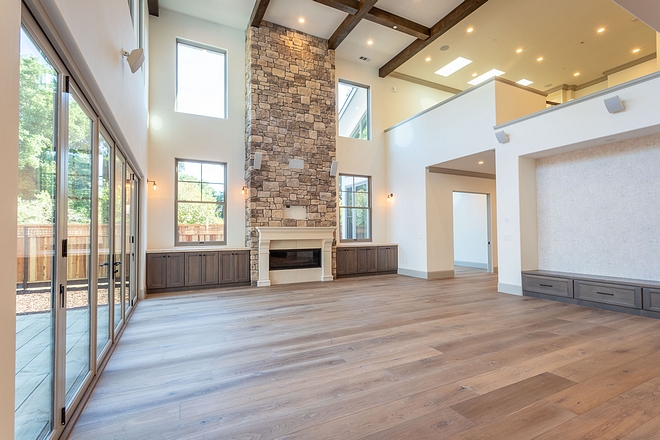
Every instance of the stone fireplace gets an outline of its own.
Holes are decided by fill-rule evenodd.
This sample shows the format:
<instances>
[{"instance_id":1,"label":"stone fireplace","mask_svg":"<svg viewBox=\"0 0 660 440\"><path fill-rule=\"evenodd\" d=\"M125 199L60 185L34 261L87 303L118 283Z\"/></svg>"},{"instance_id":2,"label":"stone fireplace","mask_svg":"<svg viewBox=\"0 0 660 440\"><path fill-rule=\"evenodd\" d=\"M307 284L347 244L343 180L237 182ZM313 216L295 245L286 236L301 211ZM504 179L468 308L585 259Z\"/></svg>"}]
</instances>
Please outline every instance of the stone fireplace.
<instances>
[{"instance_id":1,"label":"stone fireplace","mask_svg":"<svg viewBox=\"0 0 660 440\"><path fill-rule=\"evenodd\" d=\"M336 155L335 53L328 49L327 40L263 21L259 28L251 27L247 30L246 52L247 91L245 184L248 190L246 201L246 244L251 250L250 266L252 283L262 286L276 283L333 279L335 250L334 237L337 220L337 203L336 180L329 172ZM270 271L268 255L271 249L321 249L322 267L304 269Z\"/></svg>"}]
</instances>

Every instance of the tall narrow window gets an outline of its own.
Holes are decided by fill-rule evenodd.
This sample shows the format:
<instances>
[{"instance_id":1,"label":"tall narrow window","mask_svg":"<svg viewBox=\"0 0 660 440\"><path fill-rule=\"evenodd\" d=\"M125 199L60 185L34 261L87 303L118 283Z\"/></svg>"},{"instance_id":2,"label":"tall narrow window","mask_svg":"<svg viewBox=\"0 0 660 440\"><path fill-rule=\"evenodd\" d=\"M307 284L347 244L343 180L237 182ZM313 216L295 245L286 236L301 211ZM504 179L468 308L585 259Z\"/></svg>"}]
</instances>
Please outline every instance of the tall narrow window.
<instances>
[{"instance_id":1,"label":"tall narrow window","mask_svg":"<svg viewBox=\"0 0 660 440\"><path fill-rule=\"evenodd\" d=\"M370 110L369 87L340 80L338 84L338 94L337 99L339 136L347 137L364 140L370 140L371 136L369 124L370 118Z\"/></svg>"},{"instance_id":2,"label":"tall narrow window","mask_svg":"<svg viewBox=\"0 0 660 440\"><path fill-rule=\"evenodd\" d=\"M179 245L192 244L226 244L225 199L226 164L222 163L184 160L176 160L177 179L177 191L176 216L178 220L176 230L175 243Z\"/></svg>"},{"instance_id":3,"label":"tall narrow window","mask_svg":"<svg viewBox=\"0 0 660 440\"><path fill-rule=\"evenodd\" d=\"M218 118L226 118L226 53L219 49L177 40L177 76L176 111L179 112Z\"/></svg>"},{"instance_id":4,"label":"tall narrow window","mask_svg":"<svg viewBox=\"0 0 660 440\"><path fill-rule=\"evenodd\" d=\"M343 241L347 240L358 241L371 241L371 187L370 177L365 176L339 175L339 203L340 225L340 239Z\"/></svg>"}]
</instances>

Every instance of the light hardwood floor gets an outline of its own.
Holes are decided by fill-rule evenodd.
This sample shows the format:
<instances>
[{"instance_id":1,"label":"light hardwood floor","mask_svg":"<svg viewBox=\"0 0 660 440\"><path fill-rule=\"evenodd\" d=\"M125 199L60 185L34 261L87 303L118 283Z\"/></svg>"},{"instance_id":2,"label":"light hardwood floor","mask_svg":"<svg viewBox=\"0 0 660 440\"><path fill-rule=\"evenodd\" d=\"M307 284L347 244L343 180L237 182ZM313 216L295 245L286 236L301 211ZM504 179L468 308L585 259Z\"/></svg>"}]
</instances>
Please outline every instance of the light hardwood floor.
<instances>
[{"instance_id":1,"label":"light hardwood floor","mask_svg":"<svg viewBox=\"0 0 660 440\"><path fill-rule=\"evenodd\" d=\"M393 275L264 288L244 288L151 297L140 303L70 438L77 439L440 439L660 439L660 320L496 293L496 275L429 281Z\"/></svg>"}]
</instances>

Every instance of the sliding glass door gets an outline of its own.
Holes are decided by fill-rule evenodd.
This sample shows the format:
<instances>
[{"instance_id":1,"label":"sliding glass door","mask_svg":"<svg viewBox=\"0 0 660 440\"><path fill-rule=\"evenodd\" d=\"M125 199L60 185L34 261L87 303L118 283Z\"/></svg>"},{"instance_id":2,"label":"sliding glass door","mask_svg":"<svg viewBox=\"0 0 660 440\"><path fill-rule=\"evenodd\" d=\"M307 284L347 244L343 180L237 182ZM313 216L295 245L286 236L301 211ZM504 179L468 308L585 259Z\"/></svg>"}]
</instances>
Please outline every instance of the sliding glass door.
<instances>
[{"instance_id":1,"label":"sliding glass door","mask_svg":"<svg viewBox=\"0 0 660 440\"><path fill-rule=\"evenodd\" d=\"M137 194L139 182L133 169L100 121L95 112L29 14L25 14L21 31L19 173L16 276L16 319L15 438L23 440L58 438L98 370L97 366L107 354L136 299Z\"/></svg>"}]
</instances>

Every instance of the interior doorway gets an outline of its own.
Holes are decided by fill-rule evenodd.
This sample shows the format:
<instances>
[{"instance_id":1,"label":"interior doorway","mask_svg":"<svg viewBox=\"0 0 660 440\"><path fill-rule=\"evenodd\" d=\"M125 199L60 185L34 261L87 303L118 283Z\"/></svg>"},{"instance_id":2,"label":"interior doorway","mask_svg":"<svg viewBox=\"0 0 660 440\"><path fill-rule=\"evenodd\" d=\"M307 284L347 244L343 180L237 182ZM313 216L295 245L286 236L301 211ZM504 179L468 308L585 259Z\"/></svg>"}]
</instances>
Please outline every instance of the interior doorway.
<instances>
[{"instance_id":1,"label":"interior doorway","mask_svg":"<svg viewBox=\"0 0 660 440\"><path fill-rule=\"evenodd\" d=\"M491 203L489 194L453 191L453 198L454 268L455 276L468 276L493 273L492 242Z\"/></svg>"}]
</instances>

